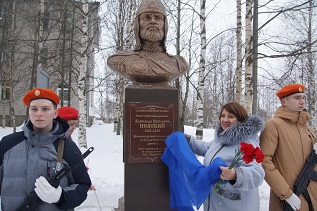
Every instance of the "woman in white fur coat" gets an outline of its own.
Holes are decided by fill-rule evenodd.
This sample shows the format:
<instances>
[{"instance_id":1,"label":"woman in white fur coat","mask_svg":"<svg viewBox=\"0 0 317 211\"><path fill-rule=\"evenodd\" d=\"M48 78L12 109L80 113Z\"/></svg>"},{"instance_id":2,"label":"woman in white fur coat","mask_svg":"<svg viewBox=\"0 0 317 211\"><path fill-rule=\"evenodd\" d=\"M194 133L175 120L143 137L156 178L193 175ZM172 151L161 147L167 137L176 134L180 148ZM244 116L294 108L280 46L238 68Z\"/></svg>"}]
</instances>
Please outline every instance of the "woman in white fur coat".
<instances>
[{"instance_id":1,"label":"woman in white fur coat","mask_svg":"<svg viewBox=\"0 0 317 211\"><path fill-rule=\"evenodd\" d=\"M214 140L210 142L208 142L197 140L193 137L187 137L190 146L194 153L200 156L204 156L204 165L207 166L217 157L221 157L227 164L229 167L240 146L241 141L251 144L255 147L259 147L259 140L258 133L264 129L264 122L260 117L253 115L248 116L246 109L236 102L230 102L222 107L219 117L220 122L216 129ZM204 204L204 211L225 211L232 210L255 211L259 210L259 195L258 188L263 182L265 173L260 163L253 161L247 165L244 161L241 161L230 170L226 167L221 167L222 171L221 179L229 182L224 186L223 184L218 192L214 192L214 187L210 187L210 193Z\"/></svg>"}]
</instances>

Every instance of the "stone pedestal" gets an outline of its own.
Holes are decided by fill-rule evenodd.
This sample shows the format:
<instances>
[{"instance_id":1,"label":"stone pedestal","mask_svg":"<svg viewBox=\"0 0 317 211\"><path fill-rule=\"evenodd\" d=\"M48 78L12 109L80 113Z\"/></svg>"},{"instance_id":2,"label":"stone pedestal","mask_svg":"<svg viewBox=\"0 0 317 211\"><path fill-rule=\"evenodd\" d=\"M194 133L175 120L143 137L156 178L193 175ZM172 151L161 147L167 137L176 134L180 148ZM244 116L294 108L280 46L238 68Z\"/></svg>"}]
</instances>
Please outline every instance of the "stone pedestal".
<instances>
[{"instance_id":1,"label":"stone pedestal","mask_svg":"<svg viewBox=\"0 0 317 211\"><path fill-rule=\"evenodd\" d=\"M169 192L168 169L160 158L166 148L165 141L166 137L173 132L178 130L178 90L173 87L163 87L147 86L129 85L125 91L124 118L124 192L125 211L132 211L146 210L157 211L170 211L169 202L170 196Z\"/></svg>"}]
</instances>

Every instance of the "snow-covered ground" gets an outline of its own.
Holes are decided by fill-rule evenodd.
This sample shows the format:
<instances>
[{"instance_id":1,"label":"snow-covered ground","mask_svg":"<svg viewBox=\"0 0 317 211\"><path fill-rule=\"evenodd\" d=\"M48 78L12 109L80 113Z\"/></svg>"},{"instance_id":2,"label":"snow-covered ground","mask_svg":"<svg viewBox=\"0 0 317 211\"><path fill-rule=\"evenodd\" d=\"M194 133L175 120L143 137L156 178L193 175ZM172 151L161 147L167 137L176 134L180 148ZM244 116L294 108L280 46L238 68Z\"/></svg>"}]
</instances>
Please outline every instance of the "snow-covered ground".
<instances>
[{"instance_id":1,"label":"snow-covered ground","mask_svg":"<svg viewBox=\"0 0 317 211\"><path fill-rule=\"evenodd\" d=\"M122 161L123 153L122 136L116 135L113 131L113 124L100 124L96 123L87 129L87 141L88 147L93 146L94 150L85 161L89 168L89 172L93 184L96 188L96 191L89 191L87 200L80 206L75 211L111 211L118 206L118 199L123 196L123 189L124 165ZM269 191L269 187L264 181L260 188L260 211L268 211ZM204 129L204 140L208 140L212 139L214 130L210 129ZM12 128L0 128L0 138L5 135L12 133ZM185 132L194 135L195 133L195 129L191 127L185 127ZM74 141L77 142L77 129L73 134ZM203 210L202 206L199 211ZM83 152L86 149L82 149Z\"/></svg>"}]
</instances>

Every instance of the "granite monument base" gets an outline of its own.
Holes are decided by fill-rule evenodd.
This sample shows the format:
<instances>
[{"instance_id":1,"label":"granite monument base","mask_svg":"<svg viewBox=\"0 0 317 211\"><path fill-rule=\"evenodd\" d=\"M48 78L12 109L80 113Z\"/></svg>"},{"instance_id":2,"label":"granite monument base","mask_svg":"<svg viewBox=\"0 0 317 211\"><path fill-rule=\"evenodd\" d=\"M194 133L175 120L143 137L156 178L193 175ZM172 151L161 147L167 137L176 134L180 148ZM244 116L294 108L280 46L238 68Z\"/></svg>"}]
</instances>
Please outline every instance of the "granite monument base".
<instances>
[{"instance_id":1,"label":"granite monument base","mask_svg":"<svg viewBox=\"0 0 317 211\"><path fill-rule=\"evenodd\" d=\"M125 90L124 119L124 199L124 206L126 211L170 211L169 204L170 199L168 173L168 169L160 158L166 148L165 141L166 137L173 132L178 130L178 90L173 87L158 87L152 86L130 85Z\"/></svg>"}]
</instances>

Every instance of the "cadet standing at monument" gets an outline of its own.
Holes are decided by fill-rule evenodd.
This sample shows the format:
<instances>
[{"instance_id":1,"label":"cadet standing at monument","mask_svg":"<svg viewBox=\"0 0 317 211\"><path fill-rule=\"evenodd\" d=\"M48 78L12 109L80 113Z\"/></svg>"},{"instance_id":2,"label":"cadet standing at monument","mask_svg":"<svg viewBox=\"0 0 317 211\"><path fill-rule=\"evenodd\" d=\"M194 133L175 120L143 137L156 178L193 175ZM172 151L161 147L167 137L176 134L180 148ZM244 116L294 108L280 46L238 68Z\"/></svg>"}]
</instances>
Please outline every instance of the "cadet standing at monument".
<instances>
[{"instance_id":1,"label":"cadet standing at monument","mask_svg":"<svg viewBox=\"0 0 317 211\"><path fill-rule=\"evenodd\" d=\"M55 176L62 166L72 166L82 154L74 142L67 139L69 124L65 121L57 116L57 106L60 100L57 94L51 89L35 88L27 92L23 99L23 103L29 107L29 119L23 127L21 132L17 132L3 137L0 143L0 169L1 209L7 211L12 211L17 209L27 198L33 190L41 200L33 202L31 207L36 206L31 210L44 211L56 211L65 210L72 211L86 199L88 190L91 185L90 179L85 167L84 162L80 163L67 177L62 178L57 188L51 186L47 179Z\"/></svg>"},{"instance_id":2,"label":"cadet standing at monument","mask_svg":"<svg viewBox=\"0 0 317 211\"><path fill-rule=\"evenodd\" d=\"M266 174L265 179L271 189L270 196L269 211L282 211L288 203L293 210L307 211L317 210L317 186L316 177L310 180L306 190L300 196L294 195L294 185L304 166L307 158L313 149L313 146L316 142L316 136L313 130L308 124L310 118L308 113L305 108L306 97L305 92L305 86L301 84L290 84L281 88L276 94L280 100L281 106L277 108L273 118L267 121L264 131L260 134L260 145L265 156L265 158L262 164ZM316 176L317 167L315 167L315 171L310 173Z\"/></svg>"}]
</instances>

